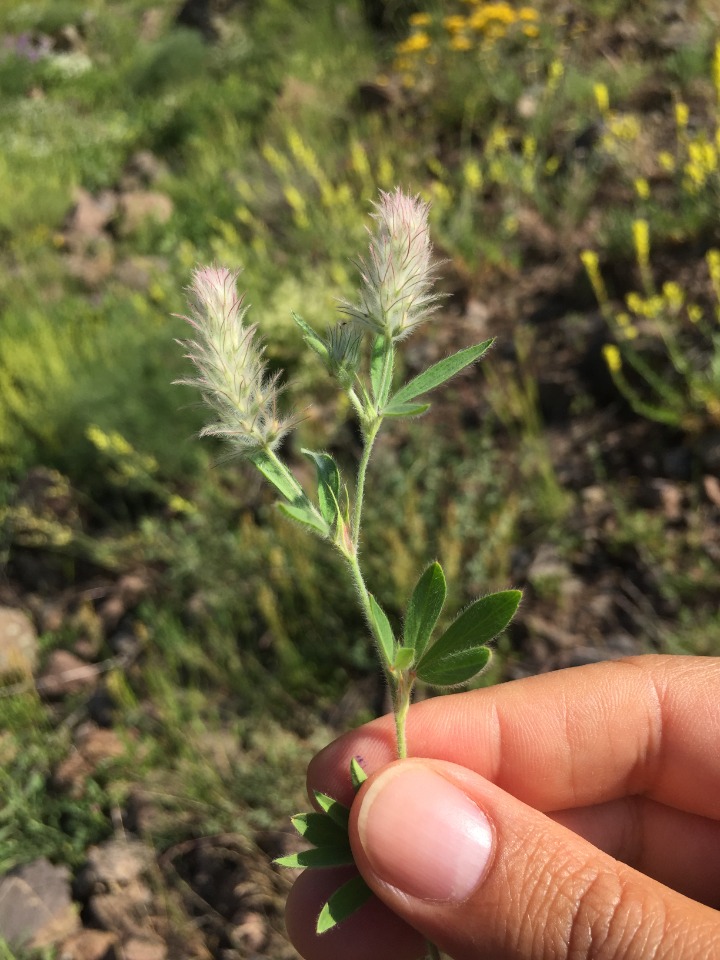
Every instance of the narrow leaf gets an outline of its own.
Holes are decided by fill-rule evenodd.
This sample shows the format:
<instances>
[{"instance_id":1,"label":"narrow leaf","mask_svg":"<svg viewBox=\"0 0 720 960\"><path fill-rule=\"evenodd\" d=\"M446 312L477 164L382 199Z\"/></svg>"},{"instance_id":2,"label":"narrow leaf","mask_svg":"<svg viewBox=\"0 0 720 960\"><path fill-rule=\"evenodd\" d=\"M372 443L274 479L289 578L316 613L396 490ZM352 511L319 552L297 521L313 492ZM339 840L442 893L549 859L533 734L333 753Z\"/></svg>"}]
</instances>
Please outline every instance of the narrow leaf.
<instances>
[{"instance_id":1,"label":"narrow leaf","mask_svg":"<svg viewBox=\"0 0 720 960\"><path fill-rule=\"evenodd\" d=\"M349 822L350 809L329 796L318 791L314 791L315 798L318 804L325 813L337 824L347 831Z\"/></svg>"},{"instance_id":2,"label":"narrow leaf","mask_svg":"<svg viewBox=\"0 0 720 960\"><path fill-rule=\"evenodd\" d=\"M316 925L316 933L321 934L326 932L351 915L372 897L372 892L362 877L358 875L349 880L334 892L322 909Z\"/></svg>"},{"instance_id":3,"label":"narrow leaf","mask_svg":"<svg viewBox=\"0 0 720 960\"><path fill-rule=\"evenodd\" d=\"M427 649L418 664L417 671L419 678L424 679L428 672L434 673L437 665L464 652L482 647L505 628L516 611L522 595L519 590L507 590L489 595L476 601L460 614L443 635Z\"/></svg>"},{"instance_id":4,"label":"narrow leaf","mask_svg":"<svg viewBox=\"0 0 720 960\"><path fill-rule=\"evenodd\" d=\"M431 403L397 403L393 401L381 411L383 416L396 417L413 417L422 415L430 409Z\"/></svg>"},{"instance_id":5,"label":"narrow leaf","mask_svg":"<svg viewBox=\"0 0 720 960\"><path fill-rule=\"evenodd\" d=\"M394 359L394 348L392 340L379 335L374 341L372 349L370 369L372 390L374 399L379 408L385 407L390 392Z\"/></svg>"},{"instance_id":6,"label":"narrow leaf","mask_svg":"<svg viewBox=\"0 0 720 960\"><path fill-rule=\"evenodd\" d=\"M469 648L430 663L419 665L417 671L417 676L425 682L439 687L452 686L464 683L474 677L482 671L490 660L491 652L489 648L485 646L474 648Z\"/></svg>"},{"instance_id":7,"label":"narrow leaf","mask_svg":"<svg viewBox=\"0 0 720 960\"><path fill-rule=\"evenodd\" d=\"M373 596L369 595L373 624L376 636L379 642L383 658L387 666L391 665L394 657L395 641L392 628L386 615Z\"/></svg>"},{"instance_id":8,"label":"narrow leaf","mask_svg":"<svg viewBox=\"0 0 720 960\"><path fill-rule=\"evenodd\" d=\"M340 492L340 477L338 468L332 456L326 453L319 453L306 449L302 449L302 453L314 461L317 473L318 487L318 500L322 516L329 525L333 524L337 517Z\"/></svg>"},{"instance_id":9,"label":"narrow leaf","mask_svg":"<svg viewBox=\"0 0 720 960\"><path fill-rule=\"evenodd\" d=\"M313 812L292 816L291 821L298 833L315 846L331 846L340 844L347 845L348 841L347 832L334 820L324 813Z\"/></svg>"},{"instance_id":10,"label":"narrow leaf","mask_svg":"<svg viewBox=\"0 0 720 960\"><path fill-rule=\"evenodd\" d=\"M367 775L356 758L352 757L350 764L350 773L353 786L356 791L359 790L360 786L367 780Z\"/></svg>"},{"instance_id":11,"label":"narrow leaf","mask_svg":"<svg viewBox=\"0 0 720 960\"><path fill-rule=\"evenodd\" d=\"M447 593L447 586L442 568L438 562L433 562L424 572L417 582L409 602L405 623L404 644L415 649L417 658L421 658L434 629L443 607Z\"/></svg>"},{"instance_id":12,"label":"narrow leaf","mask_svg":"<svg viewBox=\"0 0 720 960\"><path fill-rule=\"evenodd\" d=\"M270 483L291 503L298 505L303 502L310 504L302 488L287 468L279 464L264 452L259 452L250 458L255 465Z\"/></svg>"},{"instance_id":13,"label":"narrow leaf","mask_svg":"<svg viewBox=\"0 0 720 960\"><path fill-rule=\"evenodd\" d=\"M339 847L319 847L310 849L278 858L273 862L280 866L295 868L318 868L354 864L354 859L349 844L345 850Z\"/></svg>"},{"instance_id":14,"label":"narrow leaf","mask_svg":"<svg viewBox=\"0 0 720 960\"><path fill-rule=\"evenodd\" d=\"M453 355L438 362L416 377L398 391L391 400L391 406L410 401L444 383L483 355L492 344L494 340L490 339L480 344L461 350Z\"/></svg>"},{"instance_id":15,"label":"narrow leaf","mask_svg":"<svg viewBox=\"0 0 720 960\"><path fill-rule=\"evenodd\" d=\"M403 671L409 669L412 665L415 659L415 651L412 647L402 646L396 651L393 666L394 670L399 671Z\"/></svg>"},{"instance_id":16,"label":"narrow leaf","mask_svg":"<svg viewBox=\"0 0 720 960\"><path fill-rule=\"evenodd\" d=\"M303 338L308 345L320 356L323 361L327 361L328 357L328 350L322 338L297 314L293 310L292 315L293 319L303 333Z\"/></svg>"},{"instance_id":17,"label":"narrow leaf","mask_svg":"<svg viewBox=\"0 0 720 960\"><path fill-rule=\"evenodd\" d=\"M311 528L319 533L323 536L329 536L329 528L325 521L311 507L308 501L308 506L283 503L279 503L278 507L283 514Z\"/></svg>"}]
</instances>

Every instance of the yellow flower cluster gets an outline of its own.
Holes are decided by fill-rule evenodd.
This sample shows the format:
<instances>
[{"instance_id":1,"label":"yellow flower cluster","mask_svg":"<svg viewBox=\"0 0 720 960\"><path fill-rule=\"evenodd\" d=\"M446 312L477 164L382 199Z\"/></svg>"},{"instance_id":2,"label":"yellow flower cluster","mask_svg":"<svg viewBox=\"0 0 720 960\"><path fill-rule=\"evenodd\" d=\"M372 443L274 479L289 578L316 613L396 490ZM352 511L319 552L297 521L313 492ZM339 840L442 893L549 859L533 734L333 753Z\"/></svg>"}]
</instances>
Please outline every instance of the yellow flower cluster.
<instances>
[{"instance_id":1,"label":"yellow flower cluster","mask_svg":"<svg viewBox=\"0 0 720 960\"><path fill-rule=\"evenodd\" d=\"M539 13L534 7L527 5L516 8L504 0L499 2L483 3L478 0L462 0L471 9L465 14L451 13L436 20L431 13L422 11L413 14L408 18L409 35L395 46L396 57L394 68L400 73L403 84L407 87L414 87L420 67L434 65L442 51L463 52L478 48L487 49L517 27L524 36L530 39L539 36Z\"/></svg>"}]
</instances>

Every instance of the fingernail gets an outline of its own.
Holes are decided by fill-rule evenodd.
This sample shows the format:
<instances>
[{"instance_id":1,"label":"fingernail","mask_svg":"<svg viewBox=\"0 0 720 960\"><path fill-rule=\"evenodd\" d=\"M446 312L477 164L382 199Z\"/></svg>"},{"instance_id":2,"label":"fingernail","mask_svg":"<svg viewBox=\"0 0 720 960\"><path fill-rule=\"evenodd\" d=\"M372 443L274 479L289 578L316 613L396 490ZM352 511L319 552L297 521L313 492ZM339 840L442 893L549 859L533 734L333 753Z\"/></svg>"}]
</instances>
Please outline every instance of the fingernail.
<instances>
[{"instance_id":1,"label":"fingernail","mask_svg":"<svg viewBox=\"0 0 720 960\"><path fill-rule=\"evenodd\" d=\"M372 867L381 879L408 895L424 900L462 902L477 888L487 868L493 850L493 832L487 817L469 797L448 780L425 767L406 761L385 771L371 786L363 799L358 821L359 838Z\"/></svg>"}]
</instances>

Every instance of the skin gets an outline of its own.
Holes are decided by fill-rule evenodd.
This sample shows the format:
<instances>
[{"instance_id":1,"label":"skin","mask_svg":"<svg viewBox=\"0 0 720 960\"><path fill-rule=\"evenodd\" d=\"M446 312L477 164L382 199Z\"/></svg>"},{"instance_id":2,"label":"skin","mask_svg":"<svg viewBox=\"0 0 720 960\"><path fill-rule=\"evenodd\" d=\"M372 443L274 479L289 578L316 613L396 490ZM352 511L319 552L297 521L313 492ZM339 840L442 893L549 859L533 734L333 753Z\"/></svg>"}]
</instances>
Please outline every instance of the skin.
<instances>
[{"instance_id":1,"label":"skin","mask_svg":"<svg viewBox=\"0 0 720 960\"><path fill-rule=\"evenodd\" d=\"M411 707L408 722L409 761L394 761L393 719L387 716L340 737L312 760L307 785L352 805L350 835L358 867L378 898L328 934L316 937L313 924L325 899L349 873L329 870L305 871L295 884L287 904L287 929L304 960L412 960L422 955L426 936L457 960L710 960L720 955L720 659L649 656L568 669L491 688L425 701ZM405 895L376 873L358 835L358 817L372 783L402 762L421 766L457 786L489 818L495 838L493 859L477 888L461 903L428 901ZM355 798L347 770L352 756L360 757L370 778Z\"/></svg>"}]
</instances>

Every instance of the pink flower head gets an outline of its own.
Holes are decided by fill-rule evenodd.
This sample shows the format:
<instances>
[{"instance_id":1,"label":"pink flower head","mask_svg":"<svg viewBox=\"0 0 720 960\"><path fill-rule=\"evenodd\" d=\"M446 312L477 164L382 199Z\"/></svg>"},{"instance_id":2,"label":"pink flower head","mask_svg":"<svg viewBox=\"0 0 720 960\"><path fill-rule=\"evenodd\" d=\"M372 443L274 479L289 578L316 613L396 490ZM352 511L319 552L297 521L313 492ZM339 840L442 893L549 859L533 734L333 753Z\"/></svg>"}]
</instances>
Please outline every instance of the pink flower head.
<instances>
[{"instance_id":1,"label":"pink flower head","mask_svg":"<svg viewBox=\"0 0 720 960\"><path fill-rule=\"evenodd\" d=\"M381 192L381 199L375 206L376 229L371 234L369 257L359 262L363 284L358 305L343 301L341 305L343 312L374 332L399 341L437 310L439 297L431 292L436 278L431 259L432 253L428 224L429 205L419 198L406 195L398 188L392 193Z\"/></svg>"},{"instance_id":2,"label":"pink flower head","mask_svg":"<svg viewBox=\"0 0 720 960\"><path fill-rule=\"evenodd\" d=\"M278 374L269 376L263 356L264 348L258 338L256 325L245 325L247 309L243 304L244 295L237 294L237 279L239 272L212 266L194 269L191 286L187 290L190 316L183 317L194 327L195 338L180 342L189 352L185 355L196 365L199 376L179 381L199 387L205 400L217 413L217 421L203 428L200 436L219 436L231 443L239 455L250 456L262 450L275 447L293 424L293 420L279 417L277 410Z\"/></svg>"}]
</instances>

